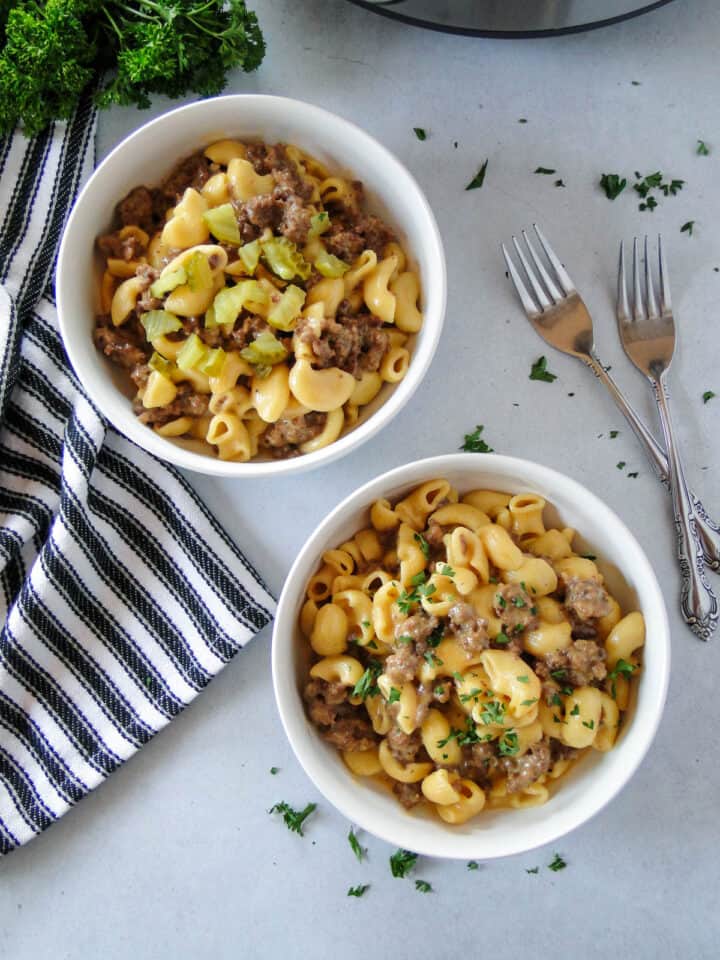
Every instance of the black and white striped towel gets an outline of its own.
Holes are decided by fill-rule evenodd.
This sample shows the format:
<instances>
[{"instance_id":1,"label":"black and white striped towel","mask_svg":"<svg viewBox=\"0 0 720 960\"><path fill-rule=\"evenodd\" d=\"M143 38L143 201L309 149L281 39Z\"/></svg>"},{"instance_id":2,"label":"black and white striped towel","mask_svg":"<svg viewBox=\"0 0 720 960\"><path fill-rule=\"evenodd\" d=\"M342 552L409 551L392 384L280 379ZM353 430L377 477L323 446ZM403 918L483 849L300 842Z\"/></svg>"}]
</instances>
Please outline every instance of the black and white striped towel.
<instances>
[{"instance_id":1,"label":"black and white striped towel","mask_svg":"<svg viewBox=\"0 0 720 960\"><path fill-rule=\"evenodd\" d=\"M5 853L37 835L98 784L186 706L243 645L270 619L275 603L256 572L177 472L140 450L106 424L85 395L66 359L58 331L52 286L55 257L66 216L92 166L95 114L88 100L69 123L58 123L31 142L19 135L0 140L0 622L4 623L0 637L0 852Z\"/></svg>"}]
</instances>

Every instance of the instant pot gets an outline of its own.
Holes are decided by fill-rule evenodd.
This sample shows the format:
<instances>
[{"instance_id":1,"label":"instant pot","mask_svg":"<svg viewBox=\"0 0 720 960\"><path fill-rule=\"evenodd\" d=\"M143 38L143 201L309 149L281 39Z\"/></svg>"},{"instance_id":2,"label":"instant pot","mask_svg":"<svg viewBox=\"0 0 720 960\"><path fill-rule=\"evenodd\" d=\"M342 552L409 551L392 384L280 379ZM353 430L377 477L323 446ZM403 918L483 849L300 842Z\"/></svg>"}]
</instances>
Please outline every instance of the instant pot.
<instances>
[{"instance_id":1,"label":"instant pot","mask_svg":"<svg viewBox=\"0 0 720 960\"><path fill-rule=\"evenodd\" d=\"M506 37L539 36L573 32L607 25L663 6L672 0L573 0L350 0L359 6L407 23L450 32L484 36Z\"/></svg>"}]
</instances>

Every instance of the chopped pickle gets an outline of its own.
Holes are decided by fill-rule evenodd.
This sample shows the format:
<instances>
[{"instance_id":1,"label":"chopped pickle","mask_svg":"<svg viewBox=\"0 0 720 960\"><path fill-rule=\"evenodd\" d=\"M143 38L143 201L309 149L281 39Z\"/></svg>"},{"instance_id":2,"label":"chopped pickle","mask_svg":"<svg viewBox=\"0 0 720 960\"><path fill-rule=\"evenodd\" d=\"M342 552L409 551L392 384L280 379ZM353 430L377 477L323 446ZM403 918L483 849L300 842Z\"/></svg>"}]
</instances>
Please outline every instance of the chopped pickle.
<instances>
[{"instance_id":1,"label":"chopped pickle","mask_svg":"<svg viewBox=\"0 0 720 960\"><path fill-rule=\"evenodd\" d=\"M238 256L247 272L253 274L258 265L261 249L259 240L255 240L244 245L238 249Z\"/></svg>"},{"instance_id":2,"label":"chopped pickle","mask_svg":"<svg viewBox=\"0 0 720 960\"><path fill-rule=\"evenodd\" d=\"M327 212L320 212L311 217L309 234L307 238L312 239L326 232L330 227L330 219Z\"/></svg>"},{"instance_id":3,"label":"chopped pickle","mask_svg":"<svg viewBox=\"0 0 720 960\"><path fill-rule=\"evenodd\" d=\"M283 361L287 355L287 351L280 341L275 338L269 331L262 331L247 347L240 351L241 357L258 368L268 367ZM262 376L259 368L257 373Z\"/></svg>"},{"instance_id":4,"label":"chopped pickle","mask_svg":"<svg viewBox=\"0 0 720 960\"><path fill-rule=\"evenodd\" d=\"M168 360L156 351L154 351L148 362L148 366L153 370L166 376L169 376L172 370L173 366L172 362Z\"/></svg>"},{"instance_id":5,"label":"chopped pickle","mask_svg":"<svg viewBox=\"0 0 720 960\"><path fill-rule=\"evenodd\" d=\"M178 286L187 282L187 275L186 270L182 267L161 276L150 286L150 295L156 298L161 298L172 291Z\"/></svg>"},{"instance_id":6,"label":"chopped pickle","mask_svg":"<svg viewBox=\"0 0 720 960\"><path fill-rule=\"evenodd\" d=\"M207 210L203 215L203 219L210 231L219 241L232 244L240 244L241 240L238 224L231 202Z\"/></svg>"},{"instance_id":7,"label":"chopped pickle","mask_svg":"<svg viewBox=\"0 0 720 960\"><path fill-rule=\"evenodd\" d=\"M285 237L272 237L261 241L262 254L268 266L273 273L285 280L290 280L297 276L304 281L310 276L311 266L304 258L295 244Z\"/></svg>"},{"instance_id":8,"label":"chopped pickle","mask_svg":"<svg viewBox=\"0 0 720 960\"><path fill-rule=\"evenodd\" d=\"M350 265L324 250L314 261L314 266L324 277L333 278L337 278L341 277L350 269Z\"/></svg>"},{"instance_id":9,"label":"chopped pickle","mask_svg":"<svg viewBox=\"0 0 720 960\"><path fill-rule=\"evenodd\" d=\"M165 310L153 310L142 314L140 319L146 333L146 337L148 341L152 341L159 337L178 330L182 327L182 323L177 316Z\"/></svg>"},{"instance_id":10,"label":"chopped pickle","mask_svg":"<svg viewBox=\"0 0 720 960\"><path fill-rule=\"evenodd\" d=\"M188 259L186 268L188 287L194 292L212 287L213 282L212 273L207 256L199 251L197 251Z\"/></svg>"},{"instance_id":11,"label":"chopped pickle","mask_svg":"<svg viewBox=\"0 0 720 960\"><path fill-rule=\"evenodd\" d=\"M299 315L305 301L306 293L300 288L294 285L289 285L278 301L270 310L267 317L268 323L272 326L287 332L293 329L296 320Z\"/></svg>"},{"instance_id":12,"label":"chopped pickle","mask_svg":"<svg viewBox=\"0 0 720 960\"><path fill-rule=\"evenodd\" d=\"M206 313L204 323L205 327L228 324L232 326L243 308L250 304L267 305L269 297L267 292L257 280L242 280L234 286L225 288L217 294L211 307Z\"/></svg>"},{"instance_id":13,"label":"chopped pickle","mask_svg":"<svg viewBox=\"0 0 720 960\"><path fill-rule=\"evenodd\" d=\"M209 349L205 357L199 364L197 368L200 372L205 374L210 377L215 377L219 376L225 363L227 354L221 347L214 349Z\"/></svg>"},{"instance_id":14,"label":"chopped pickle","mask_svg":"<svg viewBox=\"0 0 720 960\"><path fill-rule=\"evenodd\" d=\"M186 371L198 369L200 363L204 361L209 351L197 334L192 333L185 341L177 356L176 361L178 368Z\"/></svg>"}]
</instances>

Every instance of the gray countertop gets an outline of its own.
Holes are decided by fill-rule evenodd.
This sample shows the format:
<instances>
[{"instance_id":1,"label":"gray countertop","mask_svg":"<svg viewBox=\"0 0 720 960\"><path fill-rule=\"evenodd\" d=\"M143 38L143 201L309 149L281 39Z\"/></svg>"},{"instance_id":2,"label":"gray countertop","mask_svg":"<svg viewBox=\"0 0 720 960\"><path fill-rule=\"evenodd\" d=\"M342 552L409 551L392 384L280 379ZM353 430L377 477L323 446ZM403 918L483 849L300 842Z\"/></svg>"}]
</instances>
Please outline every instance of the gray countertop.
<instances>
[{"instance_id":1,"label":"gray countertop","mask_svg":"<svg viewBox=\"0 0 720 960\"><path fill-rule=\"evenodd\" d=\"M686 0L598 32L541 40L498 41L453 37L401 26L347 4L328 0L253 0L269 43L266 61L254 76L233 75L229 91L286 94L322 105L357 122L392 150L417 177L438 217L448 260L449 296L445 333L432 367L411 404L371 443L319 472L276 481L226 482L200 477L191 478L277 592L302 541L330 507L376 473L417 457L453 451L478 422L495 450L555 466L603 497L633 529L667 591L674 657L667 711L647 759L625 790L594 820L551 847L467 871L465 863L421 860L414 874L434 886L427 896L389 874L387 845L362 835L370 858L357 864L346 841L348 825L317 793L294 760L276 715L271 688L269 630L257 638L183 715L50 830L0 863L0 956L9 960L284 957L447 956L461 950L600 958L620 950L632 957L717 957L718 915L717 797L720 793L717 701L720 637L703 646L683 626L676 607L679 581L668 498L609 398L580 364L545 349L521 315L499 259L498 242L536 219L544 226L595 314L598 351L636 407L654 423L651 394L621 352L611 315L618 240L661 229L667 241L681 342L671 377L675 416L691 483L716 515L720 514L720 124L720 7L715 0ZM601 172L659 171L687 181L681 193L643 214L630 188L610 203L597 186ZM100 118L98 156L170 102L162 101L149 112L115 109ZM303 840L266 812L278 800L319 803ZM544 352L558 378L552 385L528 380L530 364ZM484 188L467 194L463 189L486 157L489 161ZM560 874L546 868L557 849L569 864ZM345 896L350 884L372 885L361 901ZM710 143L710 157L695 155L699 137ZM533 174L538 165L557 169L557 177ZM413 126L427 128L426 142L415 139ZM696 221L692 237L679 230L688 220ZM703 406L705 389L719 396Z\"/></svg>"}]
</instances>

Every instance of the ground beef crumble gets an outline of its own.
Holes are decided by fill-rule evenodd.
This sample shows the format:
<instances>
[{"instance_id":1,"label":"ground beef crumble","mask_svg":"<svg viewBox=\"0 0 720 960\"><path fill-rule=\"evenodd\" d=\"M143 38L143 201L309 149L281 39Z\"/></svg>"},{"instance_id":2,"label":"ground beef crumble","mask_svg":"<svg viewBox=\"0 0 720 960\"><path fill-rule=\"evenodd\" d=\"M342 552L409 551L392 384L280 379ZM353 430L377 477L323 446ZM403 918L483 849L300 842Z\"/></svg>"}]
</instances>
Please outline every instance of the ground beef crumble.
<instances>
[{"instance_id":1,"label":"ground beef crumble","mask_svg":"<svg viewBox=\"0 0 720 960\"><path fill-rule=\"evenodd\" d=\"M337 683L330 683L320 679L312 679L307 684L303 694L307 705L310 718L321 730L324 739L340 750L352 752L370 749L377 744L378 738L362 705L356 707L348 701L349 688Z\"/></svg>"},{"instance_id":2,"label":"ground beef crumble","mask_svg":"<svg viewBox=\"0 0 720 960\"><path fill-rule=\"evenodd\" d=\"M549 653L535 663L535 671L542 680L548 679L552 673L564 672L558 678L562 684L566 683L575 687L597 684L607 677L606 653L602 646L592 640L579 639L571 643L569 647Z\"/></svg>"},{"instance_id":3,"label":"ground beef crumble","mask_svg":"<svg viewBox=\"0 0 720 960\"><path fill-rule=\"evenodd\" d=\"M260 437L259 442L260 447L275 458L286 458L300 454L299 447L321 433L325 425L327 417L325 413L312 412L295 418L281 418L269 426Z\"/></svg>"},{"instance_id":4,"label":"ground beef crumble","mask_svg":"<svg viewBox=\"0 0 720 960\"><path fill-rule=\"evenodd\" d=\"M463 649L469 653L478 653L488 648L490 643L487 631L488 621L478 616L474 608L471 604L459 600L449 609L448 618L453 628L455 637Z\"/></svg>"},{"instance_id":5,"label":"ground beef crumble","mask_svg":"<svg viewBox=\"0 0 720 960\"><path fill-rule=\"evenodd\" d=\"M296 329L296 334L300 342L311 345L316 365L321 368L337 367L351 374L358 380L364 371L376 372L379 367L389 342L388 334L382 329L382 320L370 314L344 315L339 313L337 318L324 318L320 321L309 318L299 320Z\"/></svg>"},{"instance_id":6,"label":"ground beef crumble","mask_svg":"<svg viewBox=\"0 0 720 960\"><path fill-rule=\"evenodd\" d=\"M493 598L494 611L501 621L506 632L510 637L527 629L534 629L539 622L536 611L529 593L520 584L510 583L499 588Z\"/></svg>"}]
</instances>

